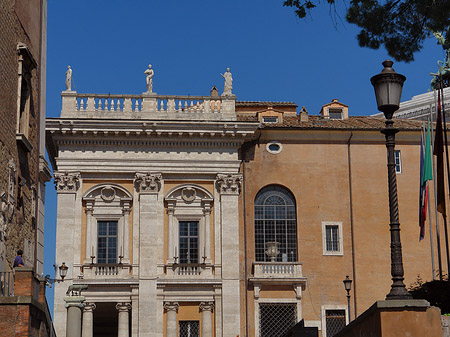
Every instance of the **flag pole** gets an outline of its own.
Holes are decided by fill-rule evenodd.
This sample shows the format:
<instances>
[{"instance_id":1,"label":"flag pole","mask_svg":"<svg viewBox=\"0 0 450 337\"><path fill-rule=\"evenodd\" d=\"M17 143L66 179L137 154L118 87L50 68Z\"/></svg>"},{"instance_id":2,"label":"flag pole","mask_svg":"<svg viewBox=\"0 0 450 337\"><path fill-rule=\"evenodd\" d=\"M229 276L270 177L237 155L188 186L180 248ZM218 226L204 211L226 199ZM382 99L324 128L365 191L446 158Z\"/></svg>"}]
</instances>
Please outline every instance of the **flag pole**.
<instances>
[{"instance_id":1,"label":"flag pole","mask_svg":"<svg viewBox=\"0 0 450 337\"><path fill-rule=\"evenodd\" d=\"M427 200L429 225L430 247L431 252L432 274L432 279L435 280L435 269L434 250L433 238L432 229L432 221L431 217L432 217L430 201L430 196L428 192L426 194ZM423 135L426 135L427 139L432 136L429 134L430 128L430 121L428 117L427 120L427 124L428 126L426 134L425 131L425 123L423 123ZM428 189L428 182L427 180L426 187ZM427 141L424 142L425 146L427 145Z\"/></svg>"},{"instance_id":2,"label":"flag pole","mask_svg":"<svg viewBox=\"0 0 450 337\"><path fill-rule=\"evenodd\" d=\"M434 154L432 157L433 170L434 178L433 176L435 206L436 224L437 246L438 254L439 278L442 282L443 279L442 270L442 263L441 242L440 238L439 219L438 205L437 178L437 173L436 160ZM433 153L435 153L435 138L433 128L431 128L432 138L431 137ZM436 94L436 90L433 90L434 95L435 107L436 117L438 114L438 107ZM431 106L430 108L430 116L433 124L433 116ZM437 121L436 123L436 129L437 127Z\"/></svg>"},{"instance_id":3,"label":"flag pole","mask_svg":"<svg viewBox=\"0 0 450 337\"><path fill-rule=\"evenodd\" d=\"M447 178L449 186L449 197L450 195L450 178L449 157L448 148L447 131L445 113L444 106L443 83L442 79L442 75L443 74L439 73L439 79L440 83L439 88L441 92L442 103L441 104L442 108L441 109L443 118L444 134L445 148L446 158L447 174ZM442 214L444 215L445 244L446 244L447 269L447 273L450 273L450 264L449 249L448 236L447 219L447 215Z\"/></svg>"}]
</instances>

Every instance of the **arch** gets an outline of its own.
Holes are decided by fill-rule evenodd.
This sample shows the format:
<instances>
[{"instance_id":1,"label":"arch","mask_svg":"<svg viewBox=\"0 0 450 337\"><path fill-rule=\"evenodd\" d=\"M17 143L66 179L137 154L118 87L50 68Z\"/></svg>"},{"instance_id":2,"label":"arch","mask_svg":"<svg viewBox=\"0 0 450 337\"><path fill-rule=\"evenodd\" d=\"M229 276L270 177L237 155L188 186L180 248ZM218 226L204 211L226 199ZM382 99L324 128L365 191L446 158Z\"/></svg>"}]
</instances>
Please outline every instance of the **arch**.
<instances>
[{"instance_id":1,"label":"arch","mask_svg":"<svg viewBox=\"0 0 450 337\"><path fill-rule=\"evenodd\" d=\"M83 194L83 198L89 198L94 197L101 194L95 192L99 192L101 193L101 190L106 187L109 187L119 191L119 194L122 194L124 198L133 198L132 194L126 189L120 185L115 183L100 183L90 188Z\"/></svg>"},{"instance_id":2,"label":"arch","mask_svg":"<svg viewBox=\"0 0 450 337\"><path fill-rule=\"evenodd\" d=\"M205 188L201 186L194 184L183 184L177 186L173 188L166 194L165 199L173 199L177 197L178 196L182 195L182 191L187 188L187 189L192 188L201 193L196 193L196 198L197 196L201 199L212 199L214 198L212 194Z\"/></svg>"},{"instance_id":3,"label":"arch","mask_svg":"<svg viewBox=\"0 0 450 337\"><path fill-rule=\"evenodd\" d=\"M280 185L269 185L264 187L256 194L254 202L255 257L255 261L271 261L266 252L268 242L278 242L279 253L276 257L276 261L281 262L293 262L297 261L298 250L297 247L297 232L296 203L295 198L290 190Z\"/></svg>"}]
</instances>

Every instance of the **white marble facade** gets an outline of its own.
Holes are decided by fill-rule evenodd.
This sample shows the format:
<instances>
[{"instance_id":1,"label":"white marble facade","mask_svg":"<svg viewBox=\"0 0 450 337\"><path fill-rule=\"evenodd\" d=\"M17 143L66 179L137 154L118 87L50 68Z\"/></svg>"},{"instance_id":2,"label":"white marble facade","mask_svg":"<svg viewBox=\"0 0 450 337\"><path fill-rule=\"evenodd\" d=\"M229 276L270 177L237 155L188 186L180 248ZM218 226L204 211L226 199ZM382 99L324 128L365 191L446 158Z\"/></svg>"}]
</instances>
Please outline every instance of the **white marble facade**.
<instances>
[{"instance_id":1,"label":"white marble facade","mask_svg":"<svg viewBox=\"0 0 450 337\"><path fill-rule=\"evenodd\" d=\"M142 97L143 107L135 111L125 103L106 110L85 105L94 101L72 91L63 93L63 118L47 118L47 133L50 139L49 152L54 170L58 197L57 224L56 266L64 261L69 268L66 282L55 284L54 326L58 337L66 336L67 307L63 304L69 284L88 284L88 289L83 292L84 299L82 337L93 336L96 312L110 304L109 310L117 310L117 336L177 336L177 317L185 303L196 303L201 324L202 337L234 337L240 334L239 235L239 196L242 178L239 172L238 148L253 135L259 124L237 122L234 109L235 96L231 95L215 98L205 97L179 114L172 104L171 97ZM98 263L98 222L111 221L117 224L116 263ZM198 224L198 259L193 263L181 263L180 252L179 223L183 221L192 221ZM156 102L160 99L169 99L160 107ZM150 103L157 105L146 110Z\"/></svg>"}]
</instances>

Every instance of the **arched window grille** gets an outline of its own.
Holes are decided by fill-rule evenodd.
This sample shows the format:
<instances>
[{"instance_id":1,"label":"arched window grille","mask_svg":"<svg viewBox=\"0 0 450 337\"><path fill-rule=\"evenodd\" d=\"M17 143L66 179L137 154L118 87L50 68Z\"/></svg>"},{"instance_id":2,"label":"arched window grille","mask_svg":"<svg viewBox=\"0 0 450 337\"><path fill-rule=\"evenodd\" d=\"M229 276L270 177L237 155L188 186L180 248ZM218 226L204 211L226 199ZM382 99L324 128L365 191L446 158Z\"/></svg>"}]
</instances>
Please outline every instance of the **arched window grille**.
<instances>
[{"instance_id":1,"label":"arched window grille","mask_svg":"<svg viewBox=\"0 0 450 337\"><path fill-rule=\"evenodd\" d=\"M278 247L279 253L275 259L279 262L292 262L297 261L297 235L296 212L295 199L290 191L280 186L272 185L260 190L255 199L255 257L256 261L271 261L271 258L266 253L268 242L278 242Z\"/></svg>"}]
</instances>

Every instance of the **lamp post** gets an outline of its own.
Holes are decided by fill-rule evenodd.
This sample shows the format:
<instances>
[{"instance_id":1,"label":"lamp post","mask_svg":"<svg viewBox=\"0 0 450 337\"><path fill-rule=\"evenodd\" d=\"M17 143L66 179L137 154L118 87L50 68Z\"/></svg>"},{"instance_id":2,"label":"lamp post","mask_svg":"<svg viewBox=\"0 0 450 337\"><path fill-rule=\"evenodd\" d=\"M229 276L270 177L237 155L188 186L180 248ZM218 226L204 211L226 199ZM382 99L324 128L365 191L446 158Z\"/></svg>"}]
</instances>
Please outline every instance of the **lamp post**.
<instances>
[{"instance_id":1,"label":"lamp post","mask_svg":"<svg viewBox=\"0 0 450 337\"><path fill-rule=\"evenodd\" d=\"M396 73L392 67L393 61L386 60L382 63L384 67L381 73L376 75L371 78L371 82L374 87L378 108L378 110L383 112L385 116L385 128L381 130L386 139L387 157L389 198L391 251L391 267L392 283L390 292L386 297L387 300L401 299L409 299L413 297L406 291L404 281L404 273L402 259L402 250L400 236L400 227L398 209L397 189L395 165L394 151L395 145L395 134L399 131L393 125L392 117L394 113L399 107L402 89L406 77L400 74Z\"/></svg>"},{"instance_id":2,"label":"lamp post","mask_svg":"<svg viewBox=\"0 0 450 337\"><path fill-rule=\"evenodd\" d=\"M343 280L343 281L346 292L347 290L347 296L348 310L348 314L349 324L351 320L350 303L350 294L352 281L347 274L346 279Z\"/></svg>"}]
</instances>

